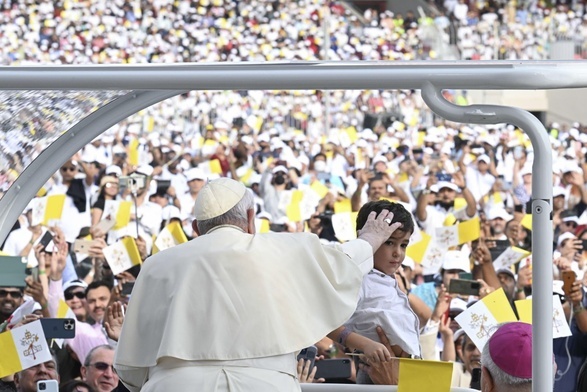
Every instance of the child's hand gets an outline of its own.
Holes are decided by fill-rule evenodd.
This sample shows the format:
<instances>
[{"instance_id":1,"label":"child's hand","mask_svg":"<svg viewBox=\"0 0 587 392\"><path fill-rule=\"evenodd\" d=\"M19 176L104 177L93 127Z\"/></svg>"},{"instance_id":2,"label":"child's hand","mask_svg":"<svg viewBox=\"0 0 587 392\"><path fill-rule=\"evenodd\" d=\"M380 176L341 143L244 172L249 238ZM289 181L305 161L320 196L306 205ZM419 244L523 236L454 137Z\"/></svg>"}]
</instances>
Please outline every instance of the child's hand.
<instances>
[{"instance_id":1,"label":"child's hand","mask_svg":"<svg viewBox=\"0 0 587 392\"><path fill-rule=\"evenodd\" d=\"M371 340L361 349L370 362L383 362L391 360L392 356L386 346L380 343Z\"/></svg>"}]
</instances>

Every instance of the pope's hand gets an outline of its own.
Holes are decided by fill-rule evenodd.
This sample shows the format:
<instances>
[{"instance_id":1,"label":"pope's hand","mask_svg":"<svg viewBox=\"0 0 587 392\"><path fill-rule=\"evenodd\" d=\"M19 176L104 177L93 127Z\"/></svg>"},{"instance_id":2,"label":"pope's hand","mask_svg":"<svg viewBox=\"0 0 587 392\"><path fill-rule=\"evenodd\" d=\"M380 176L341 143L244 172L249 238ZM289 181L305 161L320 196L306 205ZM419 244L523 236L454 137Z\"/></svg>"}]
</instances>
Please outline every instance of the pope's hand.
<instances>
[{"instance_id":1,"label":"pope's hand","mask_svg":"<svg viewBox=\"0 0 587 392\"><path fill-rule=\"evenodd\" d=\"M394 214L384 209L378 215L374 210L370 213L364 226L358 233L358 238L368 242L372 246L374 254L380 246L389 239L392 234L403 225L401 222L396 222L391 224Z\"/></svg>"}]
</instances>

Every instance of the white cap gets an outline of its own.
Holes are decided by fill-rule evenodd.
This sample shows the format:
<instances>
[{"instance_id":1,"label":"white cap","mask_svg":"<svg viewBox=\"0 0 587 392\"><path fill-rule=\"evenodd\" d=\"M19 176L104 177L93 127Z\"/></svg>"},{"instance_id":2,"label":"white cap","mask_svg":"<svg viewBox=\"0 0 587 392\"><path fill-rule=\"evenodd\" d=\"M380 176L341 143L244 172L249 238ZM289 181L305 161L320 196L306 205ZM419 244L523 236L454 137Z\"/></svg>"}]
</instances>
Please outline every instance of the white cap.
<instances>
[{"instance_id":1,"label":"white cap","mask_svg":"<svg viewBox=\"0 0 587 392\"><path fill-rule=\"evenodd\" d=\"M553 187L553 198L559 196L565 196L566 198L567 191L566 193L566 189L560 186L557 186Z\"/></svg>"},{"instance_id":2,"label":"white cap","mask_svg":"<svg viewBox=\"0 0 587 392\"><path fill-rule=\"evenodd\" d=\"M508 213L504 208L500 207L494 207L490 209L489 209L486 214L487 218L489 221L500 218L507 222L514 218L513 217L513 216Z\"/></svg>"},{"instance_id":3,"label":"white cap","mask_svg":"<svg viewBox=\"0 0 587 392\"><path fill-rule=\"evenodd\" d=\"M169 220L174 218L181 219L181 216L179 208L173 205L168 205L162 209L162 221L169 221Z\"/></svg>"},{"instance_id":4,"label":"white cap","mask_svg":"<svg viewBox=\"0 0 587 392\"><path fill-rule=\"evenodd\" d=\"M272 221L272 217L271 214L265 211L260 211L256 216L257 219L265 219L269 221Z\"/></svg>"},{"instance_id":5,"label":"white cap","mask_svg":"<svg viewBox=\"0 0 587 392\"><path fill-rule=\"evenodd\" d=\"M203 187L199 194L194 206L194 215L197 220L207 220L221 215L227 212L235 206L243 197L247 191L246 187L241 183L228 178L220 178L209 182Z\"/></svg>"},{"instance_id":6,"label":"white cap","mask_svg":"<svg viewBox=\"0 0 587 392\"><path fill-rule=\"evenodd\" d=\"M404 260L402 262L402 266L410 268L412 270L416 269L415 268L415 264L414 260L410 257L409 256L405 256Z\"/></svg>"},{"instance_id":7,"label":"white cap","mask_svg":"<svg viewBox=\"0 0 587 392\"><path fill-rule=\"evenodd\" d=\"M456 184L446 181L440 181L437 183L433 185L435 185L435 189L437 189L436 193L437 192L444 188L448 188L453 190L456 192L460 191L459 190L459 188Z\"/></svg>"},{"instance_id":8,"label":"white cap","mask_svg":"<svg viewBox=\"0 0 587 392\"><path fill-rule=\"evenodd\" d=\"M116 165L111 165L107 167L105 171L105 175L111 175L113 174L117 176L121 176L122 175L122 171L120 167Z\"/></svg>"},{"instance_id":9,"label":"white cap","mask_svg":"<svg viewBox=\"0 0 587 392\"><path fill-rule=\"evenodd\" d=\"M149 176L151 176L154 170L152 166L148 165L140 165L136 170L136 172L144 175L148 177Z\"/></svg>"},{"instance_id":10,"label":"white cap","mask_svg":"<svg viewBox=\"0 0 587 392\"><path fill-rule=\"evenodd\" d=\"M449 308L450 310L454 310L463 311L467 309L467 302L460 298L453 298L450 303Z\"/></svg>"},{"instance_id":11,"label":"white cap","mask_svg":"<svg viewBox=\"0 0 587 392\"><path fill-rule=\"evenodd\" d=\"M557 246L560 246L564 240L565 241L567 239L573 239L577 238L575 235L570 232L566 232L559 235L557 242Z\"/></svg>"},{"instance_id":12,"label":"white cap","mask_svg":"<svg viewBox=\"0 0 587 392\"><path fill-rule=\"evenodd\" d=\"M466 254L460 251L451 250L444 253L442 268L445 270L460 270L469 273L470 271L470 263L469 259Z\"/></svg>"},{"instance_id":13,"label":"white cap","mask_svg":"<svg viewBox=\"0 0 587 392\"><path fill-rule=\"evenodd\" d=\"M205 173L200 169L198 168L191 168L185 172L185 176L187 180L187 182L189 182L193 180L200 180L207 181L207 177Z\"/></svg>"},{"instance_id":14,"label":"white cap","mask_svg":"<svg viewBox=\"0 0 587 392\"><path fill-rule=\"evenodd\" d=\"M490 162L491 161L489 156L485 154L481 154L477 159L477 162L486 162L484 163L489 164Z\"/></svg>"},{"instance_id":15,"label":"white cap","mask_svg":"<svg viewBox=\"0 0 587 392\"><path fill-rule=\"evenodd\" d=\"M387 158L385 156L381 155L375 157L372 162L372 164L374 167L377 163L382 162L386 164L389 162Z\"/></svg>"},{"instance_id":16,"label":"white cap","mask_svg":"<svg viewBox=\"0 0 587 392\"><path fill-rule=\"evenodd\" d=\"M274 167L272 171L272 174L275 174L279 172L282 172L287 174L289 172L287 168L286 167L282 165L277 165L279 166Z\"/></svg>"},{"instance_id":17,"label":"white cap","mask_svg":"<svg viewBox=\"0 0 587 392\"><path fill-rule=\"evenodd\" d=\"M523 176L528 174L532 174L532 168L530 164L525 164L522 168L520 172L520 175Z\"/></svg>"}]
</instances>

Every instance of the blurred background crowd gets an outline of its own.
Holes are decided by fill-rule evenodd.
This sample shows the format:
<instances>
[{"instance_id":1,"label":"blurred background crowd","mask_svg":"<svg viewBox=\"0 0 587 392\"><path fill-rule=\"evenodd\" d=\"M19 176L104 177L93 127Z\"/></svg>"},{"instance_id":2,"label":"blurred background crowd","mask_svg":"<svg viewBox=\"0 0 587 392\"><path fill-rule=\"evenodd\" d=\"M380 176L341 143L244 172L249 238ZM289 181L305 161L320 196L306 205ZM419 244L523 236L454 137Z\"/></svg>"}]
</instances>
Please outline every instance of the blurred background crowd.
<instances>
[{"instance_id":1,"label":"blurred background crowd","mask_svg":"<svg viewBox=\"0 0 587 392\"><path fill-rule=\"evenodd\" d=\"M353 239L353 214L366 202L383 198L404 204L418 224L410 245L416 245L424 236L437 237L437 229L479 218L479 239L456 246L435 258L410 251L401 273L405 293L415 293L431 311L422 326L436 338L429 358L460 362L462 381L455 377L454 385L469 386L472 369L479 366L480 350L458 328L441 317L449 311L451 320L477 298L453 298L446 303L443 292L461 272L481 281L484 295L502 287L511 302L531 296L532 268L531 254L502 270L492 264L509 246L531 252L531 230L525 219L532 191L533 147L524 132L509 124L486 126L448 122L430 112L417 91L253 91L191 92L150 107L109 129L64 163L61 168L40 190L37 199L66 194L60 221L49 225L36 222L34 201L26 208L2 247L6 255L23 257L44 272L44 289L29 279L26 286L0 288L0 322L5 322L28 294L40 305L37 313L55 317L55 301L63 297L78 319L80 336L59 351L61 383L81 377L95 390L113 390L119 382L111 366L118 325L123 318L116 301L127 302L130 293L122 288L136 279L138 266L114 276L102 250L129 236L135 239L142 261L164 246L157 239L174 221L183 234L172 233L174 244L193 237L193 205L205 182L225 175L244 182L255 194L258 231L312 231L326 242ZM556 41L572 41L575 59L583 59L587 14L584 2L451 0L423 2L425 6L400 11L355 7L344 2L303 1L151 0L83 1L5 0L0 5L0 62L4 65L73 64L127 64L192 62L406 60L549 60ZM570 292L557 283L551 290L561 296L568 316L574 315L571 337L556 339L557 391L576 391L587 355L584 290L587 250L582 239L587 239L587 128L577 120L545 123L553 150L553 278L560 282L564 271L573 271L577 281ZM80 117L125 92L1 93L0 188L4 193L29 163ZM121 201L133 202L125 227L104 227L108 206ZM468 91L445 90L445 98L459 105L471 103ZM328 339L318 344L320 354L333 357L345 351ZM52 231L55 249L48 254L39 243L46 231ZM89 249L73 249L76 239L91 239ZM93 355L100 355L103 369L90 367ZM13 388L27 389L7 378L1 388Z\"/></svg>"}]
</instances>

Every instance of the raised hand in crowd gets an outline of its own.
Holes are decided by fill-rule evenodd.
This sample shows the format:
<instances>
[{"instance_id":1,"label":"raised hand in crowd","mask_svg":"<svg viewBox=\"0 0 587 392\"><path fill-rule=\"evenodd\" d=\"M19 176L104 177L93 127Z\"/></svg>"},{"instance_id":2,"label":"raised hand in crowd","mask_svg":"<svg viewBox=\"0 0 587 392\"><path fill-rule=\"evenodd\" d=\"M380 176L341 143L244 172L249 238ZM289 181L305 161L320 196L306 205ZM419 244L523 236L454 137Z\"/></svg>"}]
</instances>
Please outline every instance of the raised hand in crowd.
<instances>
[{"instance_id":1,"label":"raised hand in crowd","mask_svg":"<svg viewBox=\"0 0 587 392\"><path fill-rule=\"evenodd\" d=\"M321 383L326 382L324 378L315 379L315 375L318 367L314 366L310 371L311 362L313 361L301 359L298 360L297 369L298 378L300 383ZM322 356L316 357L316 361L325 358Z\"/></svg>"},{"instance_id":2,"label":"raised hand in crowd","mask_svg":"<svg viewBox=\"0 0 587 392\"><path fill-rule=\"evenodd\" d=\"M103 249L107 246L106 241L102 238L96 238L92 243L88 249L88 253L89 257L101 259L104 259Z\"/></svg>"},{"instance_id":3,"label":"raised hand in crowd","mask_svg":"<svg viewBox=\"0 0 587 392\"><path fill-rule=\"evenodd\" d=\"M582 240L573 238L565 239L559 248L562 257L571 260L575 259L576 255L582 252Z\"/></svg>"},{"instance_id":4,"label":"raised hand in crowd","mask_svg":"<svg viewBox=\"0 0 587 392\"><path fill-rule=\"evenodd\" d=\"M47 297L43 288L43 285L40 280L35 280L32 275L25 278L26 287L24 291L25 295L31 296L35 301L41 305L42 312L44 317L50 317L48 309L48 302Z\"/></svg>"},{"instance_id":5,"label":"raised hand in crowd","mask_svg":"<svg viewBox=\"0 0 587 392\"><path fill-rule=\"evenodd\" d=\"M454 342L454 335L453 331L450 327L452 320L449 315L445 313L440 320L439 325L439 331L441 338L443 342L443 347L441 359L443 361L449 361L454 362L456 359L456 352Z\"/></svg>"},{"instance_id":6,"label":"raised hand in crowd","mask_svg":"<svg viewBox=\"0 0 587 392\"><path fill-rule=\"evenodd\" d=\"M119 339L122 327L124 321L126 305L125 305L118 301L116 301L107 307L105 318L103 324L109 338L117 342Z\"/></svg>"},{"instance_id":7,"label":"raised hand in crowd","mask_svg":"<svg viewBox=\"0 0 587 392\"><path fill-rule=\"evenodd\" d=\"M494 246L495 242L487 241L483 238L480 238L473 252L473 257L479 264L481 268L483 279L487 285L495 290L499 289L501 285L493 264L493 260L491 254L489 250L489 246Z\"/></svg>"},{"instance_id":8,"label":"raised hand in crowd","mask_svg":"<svg viewBox=\"0 0 587 392\"><path fill-rule=\"evenodd\" d=\"M443 316L448 312L452 298L452 295L449 294L446 287L442 284L441 284L436 303L435 307L432 314L431 319L434 322L440 322Z\"/></svg>"},{"instance_id":9,"label":"raised hand in crowd","mask_svg":"<svg viewBox=\"0 0 587 392\"><path fill-rule=\"evenodd\" d=\"M123 292L123 288L124 284L133 282L137 279L129 272L125 271L116 276L117 284L113 286L111 294L110 301L112 303L116 301L122 301L126 302L127 298L124 298Z\"/></svg>"},{"instance_id":10,"label":"raised hand in crowd","mask_svg":"<svg viewBox=\"0 0 587 392\"><path fill-rule=\"evenodd\" d=\"M36 314L35 315L34 313L23 316L20 321L13 326L12 325L11 329L14 329L33 322L41 319L42 317Z\"/></svg>"},{"instance_id":11,"label":"raised hand in crowd","mask_svg":"<svg viewBox=\"0 0 587 392\"><path fill-rule=\"evenodd\" d=\"M494 289L494 288L490 286L482 279L477 279L476 281L480 283L479 298L481 299L488 295L495 290Z\"/></svg>"}]
</instances>

